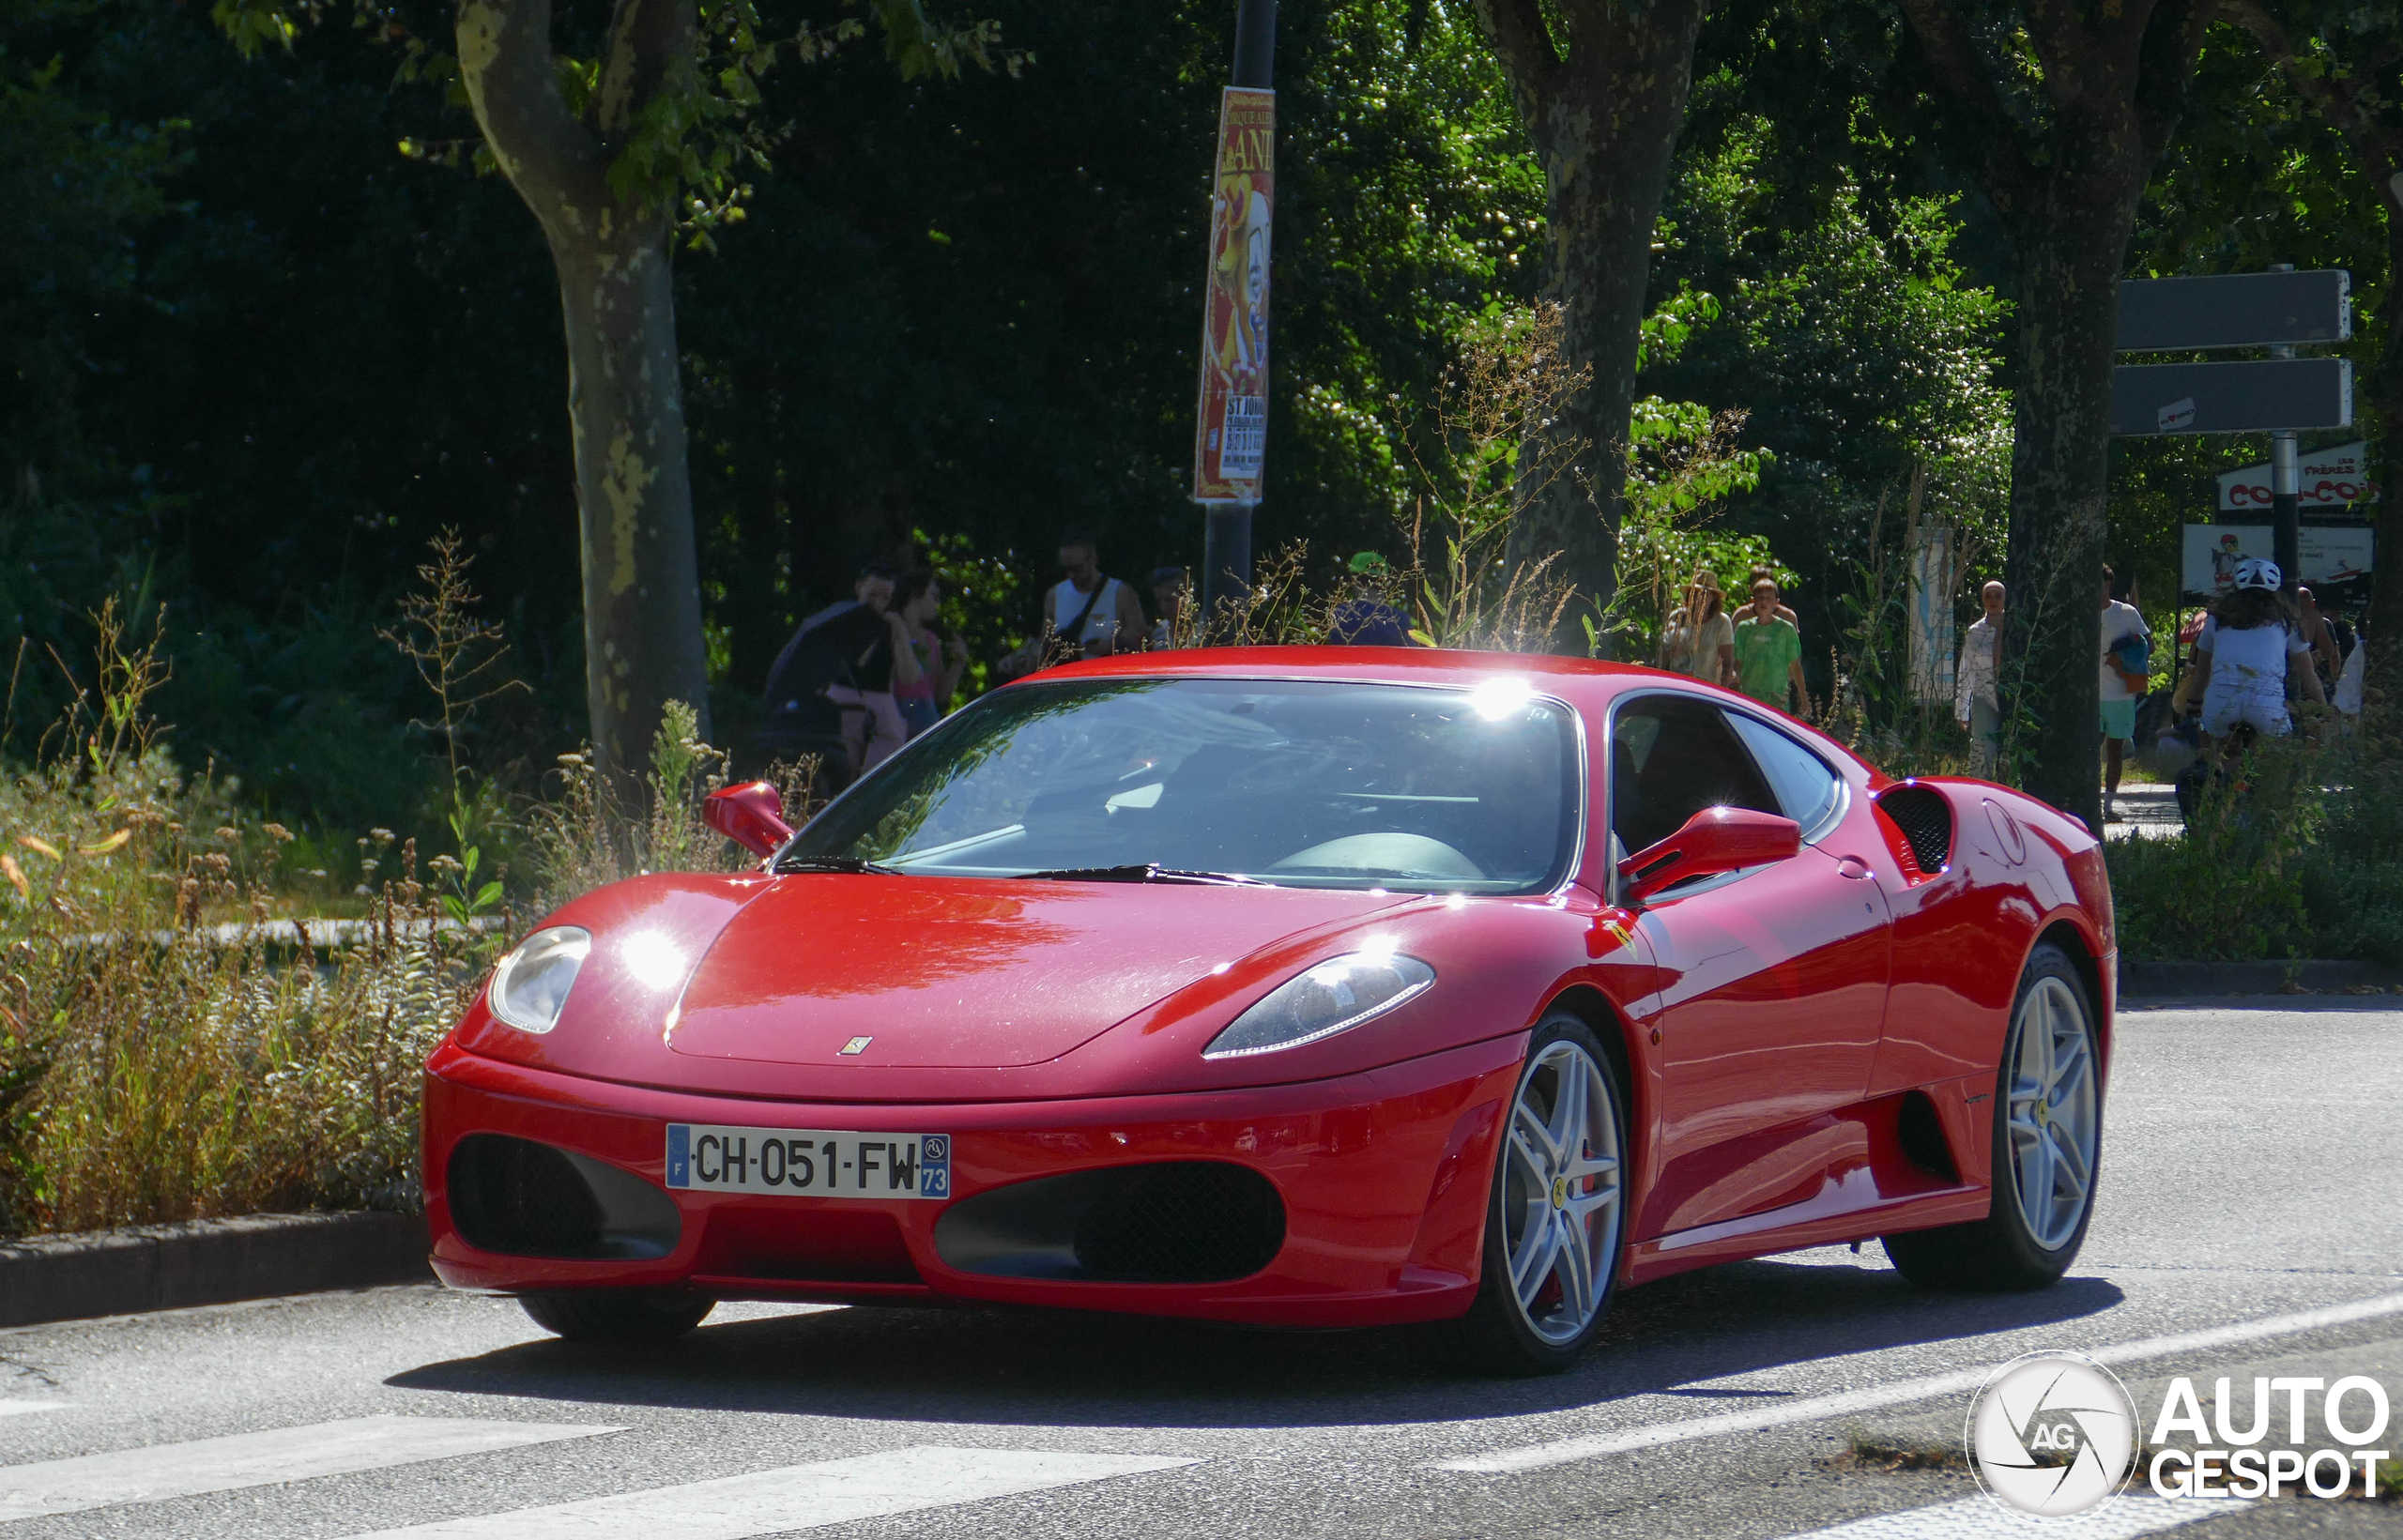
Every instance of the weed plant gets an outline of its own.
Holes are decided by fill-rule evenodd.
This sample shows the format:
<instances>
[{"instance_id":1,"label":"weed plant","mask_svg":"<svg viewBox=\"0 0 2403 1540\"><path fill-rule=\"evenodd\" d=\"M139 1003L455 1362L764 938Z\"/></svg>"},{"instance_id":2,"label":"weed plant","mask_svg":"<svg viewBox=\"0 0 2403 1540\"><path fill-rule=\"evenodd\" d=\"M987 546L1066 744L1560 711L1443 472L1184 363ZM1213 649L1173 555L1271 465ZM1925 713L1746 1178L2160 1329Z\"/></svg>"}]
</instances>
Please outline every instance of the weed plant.
<instances>
[{"instance_id":1,"label":"weed plant","mask_svg":"<svg viewBox=\"0 0 2403 1540\"><path fill-rule=\"evenodd\" d=\"M475 821L452 831L468 853L482 837L526 852L513 894L497 892L460 857L441 853L421 872L417 844L379 830L363 840L349 924L302 913L287 927L265 923L292 909L291 833L237 816L231 785L185 775L163 746L145 705L163 677L154 647L132 647L114 610L101 613L98 672L41 742L37 759L0 781L0 1234L59 1230L308 1208L410 1207L417 1202L419 1102L424 1059L469 1005L488 967L528 922L591 887L645 870L731 870L746 858L699 822L700 800L722 780L723 755L696 738L693 709L672 703L654 750L655 771L636 809L606 805L585 755L569 755L556 797L528 808L453 789ZM805 810L811 766L783 768L793 813Z\"/></svg>"}]
</instances>

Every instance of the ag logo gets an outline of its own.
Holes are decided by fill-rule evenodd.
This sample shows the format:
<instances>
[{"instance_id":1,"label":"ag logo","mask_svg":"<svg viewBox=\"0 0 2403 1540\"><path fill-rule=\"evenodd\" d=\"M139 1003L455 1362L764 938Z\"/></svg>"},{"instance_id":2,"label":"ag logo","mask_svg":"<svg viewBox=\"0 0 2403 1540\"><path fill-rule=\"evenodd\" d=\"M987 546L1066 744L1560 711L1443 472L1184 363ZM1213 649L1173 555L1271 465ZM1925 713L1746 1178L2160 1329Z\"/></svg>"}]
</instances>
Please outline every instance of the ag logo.
<instances>
[{"instance_id":1,"label":"ag logo","mask_svg":"<svg viewBox=\"0 0 2403 1540\"><path fill-rule=\"evenodd\" d=\"M2068 1352L2041 1352L2011 1361L1992 1377L1972 1402L1966 1433L1981 1485L1995 1500L2018 1512L2041 1517L2066 1517L2089 1512L2120 1492L2133 1467L2136 1423L2133 1404L2117 1377L2092 1360Z\"/></svg>"}]
</instances>

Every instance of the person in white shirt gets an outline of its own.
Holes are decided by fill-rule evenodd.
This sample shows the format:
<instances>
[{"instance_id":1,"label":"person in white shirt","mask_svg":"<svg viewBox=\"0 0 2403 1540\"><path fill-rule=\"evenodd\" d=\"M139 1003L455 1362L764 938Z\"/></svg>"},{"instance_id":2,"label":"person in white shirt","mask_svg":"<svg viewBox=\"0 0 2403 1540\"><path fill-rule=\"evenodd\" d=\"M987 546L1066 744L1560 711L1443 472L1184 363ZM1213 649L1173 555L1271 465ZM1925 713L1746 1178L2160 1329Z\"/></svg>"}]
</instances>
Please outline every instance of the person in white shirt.
<instances>
[{"instance_id":1,"label":"person in white shirt","mask_svg":"<svg viewBox=\"0 0 2403 1540\"><path fill-rule=\"evenodd\" d=\"M2283 573L2273 561L2249 557L2237 568L2234 587L2215 602L2196 643L2194 669L2179 691L2181 698L2190 698L2199 686L2202 698L2201 728L2208 747L2232 737L2241 727L2270 736L2283 736L2292 731L2285 687L2290 679L2314 704L2325 704L2325 696L2296 617L2279 591Z\"/></svg>"},{"instance_id":2,"label":"person in white shirt","mask_svg":"<svg viewBox=\"0 0 2403 1540\"><path fill-rule=\"evenodd\" d=\"M2003 631L2006 590L2002 582L1989 581L1980 593L1984 615L1969 627L1965 636L1956 668L1955 718L1970 730L1976 755L1974 770L1981 775L1992 776L1997 767L1999 732L1998 658Z\"/></svg>"},{"instance_id":3,"label":"person in white shirt","mask_svg":"<svg viewBox=\"0 0 2403 1540\"><path fill-rule=\"evenodd\" d=\"M1101 573L1095 541L1090 534L1072 532L1063 537L1057 554L1065 577L1044 594L1042 631L1001 663L1002 677L1012 679L1048 665L1059 651L1066 650L1070 658L1095 658L1142 649L1149 634L1135 587Z\"/></svg>"},{"instance_id":4,"label":"person in white shirt","mask_svg":"<svg viewBox=\"0 0 2403 1540\"><path fill-rule=\"evenodd\" d=\"M2129 662L2141 651L2149 657L2149 648L2127 643L2149 644L2150 634L2137 609L2112 597L2113 573L2107 565L2103 572L2100 643L2101 648L2100 681L2101 722L2105 746L2104 816L2106 822L2125 821L2112 805L2122 777L2123 752L2134 737L2136 708L2149 690L2149 673L2135 671Z\"/></svg>"}]
</instances>

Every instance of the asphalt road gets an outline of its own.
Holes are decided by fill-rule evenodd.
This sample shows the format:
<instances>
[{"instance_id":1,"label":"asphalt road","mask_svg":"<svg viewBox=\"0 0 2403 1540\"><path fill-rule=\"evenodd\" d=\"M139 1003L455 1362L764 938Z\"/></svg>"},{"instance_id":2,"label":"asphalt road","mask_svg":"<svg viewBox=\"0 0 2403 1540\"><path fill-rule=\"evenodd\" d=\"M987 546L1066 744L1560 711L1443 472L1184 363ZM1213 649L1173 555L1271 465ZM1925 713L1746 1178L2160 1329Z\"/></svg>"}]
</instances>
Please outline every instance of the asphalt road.
<instances>
[{"instance_id":1,"label":"asphalt road","mask_svg":"<svg viewBox=\"0 0 2403 1540\"><path fill-rule=\"evenodd\" d=\"M411 1287L0 1332L0 1518L6 1536L342 1537L390 1531L509 1540L617 1536L1104 1537L1793 1536L1885 1514L1845 1538L2041 1532L1992 1508L1959 1469L1882 1470L1844 1459L1848 1430L1888 1444L1958 1437L1970 1380L2023 1351L2067 1347L2108 1355L2149 1418L2166 1379L2365 1373L2403 1404L2403 1013L2348 999L2283 999L2134 1009L2123 1014L2098 1214L2082 1259L2062 1285L2036 1296L1952 1298L1912 1291L1871 1244L1720 1268L1628 1293L1581 1369L1553 1380L1492 1383L1450 1375L1414 1334L1267 1334L1091 1317L727 1306L683 1343L648 1352L577 1350L543 1336L509 1303ZM2123 1503L2071 1535L2133 1534L2208 1513L2179 1535L2403 1534L2403 1503L2289 1497L2249 1506ZM2221 1328L2218 1340L2149 1346Z\"/></svg>"}]
</instances>

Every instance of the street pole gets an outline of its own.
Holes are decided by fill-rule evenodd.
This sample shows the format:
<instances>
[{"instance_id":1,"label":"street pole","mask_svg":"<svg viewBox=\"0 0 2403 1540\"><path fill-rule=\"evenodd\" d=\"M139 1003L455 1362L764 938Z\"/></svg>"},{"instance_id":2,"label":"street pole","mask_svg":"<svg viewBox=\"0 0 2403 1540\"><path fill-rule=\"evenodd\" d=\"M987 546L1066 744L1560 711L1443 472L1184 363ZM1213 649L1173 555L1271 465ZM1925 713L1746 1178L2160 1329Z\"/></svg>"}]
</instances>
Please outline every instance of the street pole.
<instances>
[{"instance_id":1,"label":"street pole","mask_svg":"<svg viewBox=\"0 0 2403 1540\"><path fill-rule=\"evenodd\" d=\"M2279 431L2272 434L2272 480L2273 533L2273 558L2281 572L2283 592L2291 596L2299 586L2299 505L2298 435L2293 431ZM2267 349L2272 358L2293 358L2297 352L2291 344L2276 344ZM2269 270L2289 272L2294 270L2292 264L2273 264Z\"/></svg>"},{"instance_id":2,"label":"street pole","mask_svg":"<svg viewBox=\"0 0 2403 1540\"><path fill-rule=\"evenodd\" d=\"M1202 601L1204 633L1217 640L1223 615L1247 596L1252 570L1252 524L1257 502L1212 503L1207 510ZM1273 89L1276 0L1238 0L1233 69L1231 84L1238 88Z\"/></svg>"}]
</instances>

